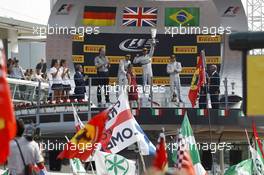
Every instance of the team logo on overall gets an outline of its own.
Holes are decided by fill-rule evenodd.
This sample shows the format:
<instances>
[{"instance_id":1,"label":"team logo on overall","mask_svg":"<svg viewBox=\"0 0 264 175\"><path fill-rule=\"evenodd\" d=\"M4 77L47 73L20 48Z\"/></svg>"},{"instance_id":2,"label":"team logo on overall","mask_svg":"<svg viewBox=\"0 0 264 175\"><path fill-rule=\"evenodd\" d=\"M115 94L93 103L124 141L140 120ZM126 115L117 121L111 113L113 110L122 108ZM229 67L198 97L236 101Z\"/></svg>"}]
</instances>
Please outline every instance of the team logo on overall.
<instances>
[{"instance_id":1,"label":"team logo on overall","mask_svg":"<svg viewBox=\"0 0 264 175\"><path fill-rule=\"evenodd\" d=\"M105 156L105 165L107 170L109 174L110 175L126 175L129 169L129 163L124 157L114 154L110 154Z\"/></svg>"}]
</instances>

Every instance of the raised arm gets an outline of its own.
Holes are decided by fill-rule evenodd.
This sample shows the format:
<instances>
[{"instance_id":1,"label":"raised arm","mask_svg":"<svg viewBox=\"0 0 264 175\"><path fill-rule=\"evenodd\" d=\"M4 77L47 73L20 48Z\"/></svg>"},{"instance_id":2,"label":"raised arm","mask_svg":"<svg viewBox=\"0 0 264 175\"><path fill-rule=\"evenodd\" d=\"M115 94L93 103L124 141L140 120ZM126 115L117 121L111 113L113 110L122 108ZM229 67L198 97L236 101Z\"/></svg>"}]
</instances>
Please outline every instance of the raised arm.
<instances>
[{"instance_id":1,"label":"raised arm","mask_svg":"<svg viewBox=\"0 0 264 175\"><path fill-rule=\"evenodd\" d=\"M127 73L125 70L124 60L121 60L120 62L120 66L119 64L121 72L125 74Z\"/></svg>"},{"instance_id":2,"label":"raised arm","mask_svg":"<svg viewBox=\"0 0 264 175\"><path fill-rule=\"evenodd\" d=\"M155 46L156 45L152 44L148 55L150 55L148 56L152 58L154 54Z\"/></svg>"}]
</instances>

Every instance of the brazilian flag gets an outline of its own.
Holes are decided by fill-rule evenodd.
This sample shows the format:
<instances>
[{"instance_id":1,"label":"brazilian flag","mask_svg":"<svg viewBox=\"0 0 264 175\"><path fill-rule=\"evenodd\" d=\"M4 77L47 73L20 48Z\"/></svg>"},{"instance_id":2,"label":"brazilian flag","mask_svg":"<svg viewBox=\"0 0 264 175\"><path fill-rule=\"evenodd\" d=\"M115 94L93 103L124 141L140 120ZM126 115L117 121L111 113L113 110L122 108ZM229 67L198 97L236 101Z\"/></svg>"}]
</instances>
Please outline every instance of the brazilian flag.
<instances>
[{"instance_id":1,"label":"brazilian flag","mask_svg":"<svg viewBox=\"0 0 264 175\"><path fill-rule=\"evenodd\" d=\"M198 8L166 8L165 11L165 26L199 26L200 18L200 9Z\"/></svg>"}]
</instances>

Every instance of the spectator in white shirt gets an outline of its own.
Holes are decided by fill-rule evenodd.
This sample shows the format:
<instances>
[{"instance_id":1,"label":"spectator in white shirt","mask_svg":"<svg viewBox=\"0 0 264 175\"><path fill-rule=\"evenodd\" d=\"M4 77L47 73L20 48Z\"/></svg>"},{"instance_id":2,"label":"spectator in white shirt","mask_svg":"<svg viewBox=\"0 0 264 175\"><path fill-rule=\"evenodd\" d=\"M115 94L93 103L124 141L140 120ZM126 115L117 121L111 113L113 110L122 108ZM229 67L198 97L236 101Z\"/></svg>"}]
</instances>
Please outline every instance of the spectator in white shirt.
<instances>
[{"instance_id":1,"label":"spectator in white shirt","mask_svg":"<svg viewBox=\"0 0 264 175\"><path fill-rule=\"evenodd\" d=\"M69 93L71 89L70 76L70 69L68 67L67 61L63 59L62 59L60 63L61 68L60 66L60 68L62 73L62 83L63 87L62 91L62 95L65 101L68 101L69 99Z\"/></svg>"},{"instance_id":2,"label":"spectator in white shirt","mask_svg":"<svg viewBox=\"0 0 264 175\"><path fill-rule=\"evenodd\" d=\"M55 101L59 103L61 102L62 88L63 88L62 83L62 68L61 70L59 64L58 60L54 59L56 60L52 60L51 69L50 68L50 73L52 76L52 86L51 88L54 92L54 99L57 100Z\"/></svg>"},{"instance_id":3,"label":"spectator in white shirt","mask_svg":"<svg viewBox=\"0 0 264 175\"><path fill-rule=\"evenodd\" d=\"M27 127L26 130L24 128L24 124L22 120L17 120L17 133L16 137L10 144L10 154L8 158L8 167L10 174L11 175L27 175L25 171L25 165L37 166L40 170L45 168L44 164L44 160L39 147L37 143L33 140L34 132L33 127L31 126ZM23 134L24 133L24 136L22 136Z\"/></svg>"},{"instance_id":4,"label":"spectator in white shirt","mask_svg":"<svg viewBox=\"0 0 264 175\"><path fill-rule=\"evenodd\" d=\"M16 60L15 58L14 63L14 64L11 71L10 77L18 79L25 79L25 78L22 67L19 65L19 60Z\"/></svg>"}]
</instances>

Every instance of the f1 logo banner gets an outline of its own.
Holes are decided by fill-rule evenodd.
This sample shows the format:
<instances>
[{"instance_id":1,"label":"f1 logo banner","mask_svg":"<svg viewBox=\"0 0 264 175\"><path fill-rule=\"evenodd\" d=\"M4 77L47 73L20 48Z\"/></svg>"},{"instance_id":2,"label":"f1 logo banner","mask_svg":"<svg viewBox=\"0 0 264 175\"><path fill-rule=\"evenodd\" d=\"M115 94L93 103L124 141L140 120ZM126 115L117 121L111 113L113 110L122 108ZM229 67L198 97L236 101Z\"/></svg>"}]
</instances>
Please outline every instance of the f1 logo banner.
<instances>
[{"instance_id":1,"label":"f1 logo banner","mask_svg":"<svg viewBox=\"0 0 264 175\"><path fill-rule=\"evenodd\" d=\"M142 48L150 48L151 44L151 34L133 34L117 33L111 34L101 33L97 35L86 35L80 40L73 40L72 55L83 55L84 59L83 66L94 66L94 59L98 54L99 49L102 47L106 49L106 56L109 58L111 66L109 69L109 77L117 77L118 66L120 60L127 54L131 54L132 60L137 54L142 55ZM154 78L167 78L168 76L166 69L170 54L175 54L177 61L181 62L183 67L196 68L197 58L201 50L205 49L206 56L215 57L220 57L220 38L221 40L220 34L213 38L209 35L178 35L172 38L170 35L158 34L156 38L158 40L152 61L153 74ZM183 85L190 85L191 78L185 78L191 76L183 71L180 75L182 79L181 81ZM96 71L86 71L85 73L92 77L97 77ZM141 65L133 65L137 68L141 67ZM137 83L141 83L141 78L139 78ZM75 59L76 64L81 61ZM97 82L93 80L93 85L97 84ZM139 73L137 77L141 77ZM212 64L210 61L208 64Z\"/></svg>"},{"instance_id":2,"label":"f1 logo banner","mask_svg":"<svg viewBox=\"0 0 264 175\"><path fill-rule=\"evenodd\" d=\"M73 6L73 4L62 4L58 10L57 13L57 15L68 15L70 12Z\"/></svg>"}]
</instances>

